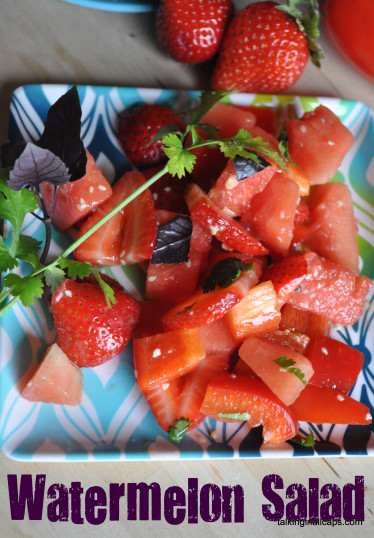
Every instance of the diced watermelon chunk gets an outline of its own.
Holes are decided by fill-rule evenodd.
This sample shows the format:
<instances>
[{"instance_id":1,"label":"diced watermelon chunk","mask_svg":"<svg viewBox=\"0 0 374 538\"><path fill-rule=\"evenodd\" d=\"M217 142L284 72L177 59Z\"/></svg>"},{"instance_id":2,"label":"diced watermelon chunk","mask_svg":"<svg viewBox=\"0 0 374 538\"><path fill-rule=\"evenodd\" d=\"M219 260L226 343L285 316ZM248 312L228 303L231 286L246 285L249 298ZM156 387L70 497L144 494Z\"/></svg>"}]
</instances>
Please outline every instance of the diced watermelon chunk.
<instances>
[{"instance_id":1,"label":"diced watermelon chunk","mask_svg":"<svg viewBox=\"0 0 374 538\"><path fill-rule=\"evenodd\" d=\"M249 110L244 110L229 104L218 102L201 118L200 123L207 123L212 125L218 129L221 138L227 138L234 137L240 129L245 129L250 132L252 128L255 125L256 119L255 115Z\"/></svg>"},{"instance_id":2,"label":"diced watermelon chunk","mask_svg":"<svg viewBox=\"0 0 374 538\"><path fill-rule=\"evenodd\" d=\"M359 273L359 256L357 239L358 227L353 211L352 197L348 186L339 182L334 182L323 185L317 185L312 188L308 203L310 210L310 216L308 224L309 234L305 241L307 247L319 254L357 274Z\"/></svg>"},{"instance_id":3,"label":"diced watermelon chunk","mask_svg":"<svg viewBox=\"0 0 374 538\"><path fill-rule=\"evenodd\" d=\"M233 161L230 160L209 192L209 197L227 214L232 217L243 215L249 209L251 201L254 195L264 190L264 189L274 175L276 168L274 165L269 166L251 176L240 181L237 180L237 176L234 167Z\"/></svg>"},{"instance_id":4,"label":"diced watermelon chunk","mask_svg":"<svg viewBox=\"0 0 374 538\"><path fill-rule=\"evenodd\" d=\"M247 106L243 105L237 105L237 107L243 110L252 112L255 116L256 120L256 126L260 127L269 133L275 136L276 120L275 109L265 106L261 106L251 105Z\"/></svg>"},{"instance_id":5,"label":"diced watermelon chunk","mask_svg":"<svg viewBox=\"0 0 374 538\"><path fill-rule=\"evenodd\" d=\"M257 235L261 242L272 251L279 254L286 255L290 247L293 235L295 214L299 198L299 186L284 173L276 173L262 192L256 195L252 198L250 210L242 217L241 222L245 225L249 225L250 229Z\"/></svg>"},{"instance_id":6,"label":"diced watermelon chunk","mask_svg":"<svg viewBox=\"0 0 374 538\"><path fill-rule=\"evenodd\" d=\"M82 381L83 379L81 371L75 364L74 365L56 343L48 348L38 368L21 393L22 397L32 402L40 402L64 405L76 406L80 404L82 396Z\"/></svg>"},{"instance_id":7,"label":"diced watermelon chunk","mask_svg":"<svg viewBox=\"0 0 374 538\"><path fill-rule=\"evenodd\" d=\"M291 405L301 393L305 386L303 382L307 383L313 374L313 368L310 361L304 356L290 348L260 337L250 336L242 345L239 349L239 355L266 384L279 399L286 405ZM293 361L292 368L299 370L300 377L293 371L289 371L273 361L284 357Z\"/></svg>"},{"instance_id":8,"label":"diced watermelon chunk","mask_svg":"<svg viewBox=\"0 0 374 538\"><path fill-rule=\"evenodd\" d=\"M200 331L206 351L207 353L232 352L234 351L237 345L236 341L229 330L229 328L222 317L214 322L200 326Z\"/></svg>"},{"instance_id":9,"label":"diced watermelon chunk","mask_svg":"<svg viewBox=\"0 0 374 538\"><path fill-rule=\"evenodd\" d=\"M61 231L66 230L84 218L111 196L112 192L111 186L105 178L102 172L96 165L94 159L87 149L86 151L87 157L86 174L80 179L73 182L69 182L59 187L55 209L53 215L52 221L56 228ZM41 185L41 189L48 213L50 213L53 204L54 190L54 186L44 181Z\"/></svg>"},{"instance_id":10,"label":"diced watermelon chunk","mask_svg":"<svg viewBox=\"0 0 374 538\"><path fill-rule=\"evenodd\" d=\"M311 337L319 334L328 335L331 330L331 323L329 319L314 313L296 308L287 303L281 308L281 320L279 328L282 330L290 330L298 333L307 335Z\"/></svg>"},{"instance_id":11,"label":"diced watermelon chunk","mask_svg":"<svg viewBox=\"0 0 374 538\"><path fill-rule=\"evenodd\" d=\"M301 119L293 119L288 122L286 128L288 134L289 144L289 151L291 159L302 167L308 176L312 185L325 183L331 179L339 169L344 157L353 143L354 138L351 132L344 126L336 115L324 105L320 105L314 111L305 113Z\"/></svg>"},{"instance_id":12,"label":"diced watermelon chunk","mask_svg":"<svg viewBox=\"0 0 374 538\"><path fill-rule=\"evenodd\" d=\"M300 285L301 291L295 291L288 301L292 306L318 314L327 318L337 325L351 325L359 319L363 312L365 299L373 284L371 280L364 276L358 277L352 272L326 259L320 257L312 252L308 252L306 256L308 267L308 274Z\"/></svg>"}]
</instances>

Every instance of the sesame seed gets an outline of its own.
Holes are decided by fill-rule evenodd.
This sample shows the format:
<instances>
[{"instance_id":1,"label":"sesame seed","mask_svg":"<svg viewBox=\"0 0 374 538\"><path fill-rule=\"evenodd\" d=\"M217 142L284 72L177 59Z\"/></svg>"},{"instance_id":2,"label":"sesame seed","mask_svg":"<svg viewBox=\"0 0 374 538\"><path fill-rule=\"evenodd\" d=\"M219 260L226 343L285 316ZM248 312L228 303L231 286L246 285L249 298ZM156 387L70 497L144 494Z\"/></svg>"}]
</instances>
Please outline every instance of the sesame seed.
<instances>
[{"instance_id":1,"label":"sesame seed","mask_svg":"<svg viewBox=\"0 0 374 538\"><path fill-rule=\"evenodd\" d=\"M344 399L345 399L343 395L339 394L338 393L337 398L339 401L344 401Z\"/></svg>"},{"instance_id":2,"label":"sesame seed","mask_svg":"<svg viewBox=\"0 0 374 538\"><path fill-rule=\"evenodd\" d=\"M322 353L326 355L328 355L328 349L327 351L326 347L322 347L321 350Z\"/></svg>"},{"instance_id":3,"label":"sesame seed","mask_svg":"<svg viewBox=\"0 0 374 538\"><path fill-rule=\"evenodd\" d=\"M161 350L158 348L156 348L153 352L152 357L155 358L161 355Z\"/></svg>"},{"instance_id":4,"label":"sesame seed","mask_svg":"<svg viewBox=\"0 0 374 538\"><path fill-rule=\"evenodd\" d=\"M149 278L148 276L148 281L150 282L154 282L156 280L156 276L150 276Z\"/></svg>"},{"instance_id":5,"label":"sesame seed","mask_svg":"<svg viewBox=\"0 0 374 538\"><path fill-rule=\"evenodd\" d=\"M89 188L89 192L92 193L93 193L94 189L95 188L91 185Z\"/></svg>"},{"instance_id":6,"label":"sesame seed","mask_svg":"<svg viewBox=\"0 0 374 538\"><path fill-rule=\"evenodd\" d=\"M107 190L105 186L104 185L100 185L99 184L98 189L102 191L106 191Z\"/></svg>"}]
</instances>

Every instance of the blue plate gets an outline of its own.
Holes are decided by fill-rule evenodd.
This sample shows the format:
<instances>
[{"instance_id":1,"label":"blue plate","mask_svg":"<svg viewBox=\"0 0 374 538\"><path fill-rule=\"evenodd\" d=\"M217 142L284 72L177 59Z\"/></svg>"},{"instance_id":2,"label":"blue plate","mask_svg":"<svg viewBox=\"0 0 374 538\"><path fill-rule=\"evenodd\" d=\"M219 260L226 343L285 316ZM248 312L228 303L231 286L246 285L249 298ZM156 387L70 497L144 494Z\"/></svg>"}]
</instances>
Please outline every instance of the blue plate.
<instances>
[{"instance_id":1,"label":"blue plate","mask_svg":"<svg viewBox=\"0 0 374 538\"><path fill-rule=\"evenodd\" d=\"M51 317L39 300L32 307L26 308L19 303L0 320L0 446L6 455L17 459L47 461L60 460L183 459L263 457L280 458L299 456L374 454L373 426L312 425L302 424L300 429L307 434L310 426L317 441L314 448L303 448L287 442L273 449L261 447L262 439L258 427L250 430L247 424L229 424L207 419L197 428L184 437L180 444L174 444L157 424L146 401L139 392L134 377L131 345L118 357L99 367L83 369L84 393L82 405L74 407L29 402L20 397L20 388L27 382L46 349L56 338ZM346 183L351 189L358 224L360 257L363 273L374 278L374 118L370 108L360 102L328 98L238 94L230 97L236 104L247 105L255 103L273 107L280 123L313 109L321 103L329 107L354 134L355 141L335 178ZM116 136L116 122L119 112L135 102L166 103L175 108L185 108L198 98L198 92L134 88L78 86L82 107L82 139L109 181L113 181L130 168ZM11 98L9 138L31 140L39 139L48 109L68 89L69 85L31 85L18 88ZM334 337L362 350L365 357L364 367L351 393L354 398L366 404L374 417L374 302L370 297L364 315L353 327L336 329ZM144 285L144 274L133 266L108 268L108 273L118 279L131 294L140 299ZM30 217L24 224L22 232L43 240L44 228L36 218ZM53 245L56 253L67 247L69 236L53 232ZM9 232L9 226L5 223L5 237Z\"/></svg>"},{"instance_id":2,"label":"blue plate","mask_svg":"<svg viewBox=\"0 0 374 538\"><path fill-rule=\"evenodd\" d=\"M155 10L157 6L158 2L157 0L128 0L130 1L124 0L63 0L66 2L78 5L84 7L92 8L106 11L123 12L146 12Z\"/></svg>"}]
</instances>

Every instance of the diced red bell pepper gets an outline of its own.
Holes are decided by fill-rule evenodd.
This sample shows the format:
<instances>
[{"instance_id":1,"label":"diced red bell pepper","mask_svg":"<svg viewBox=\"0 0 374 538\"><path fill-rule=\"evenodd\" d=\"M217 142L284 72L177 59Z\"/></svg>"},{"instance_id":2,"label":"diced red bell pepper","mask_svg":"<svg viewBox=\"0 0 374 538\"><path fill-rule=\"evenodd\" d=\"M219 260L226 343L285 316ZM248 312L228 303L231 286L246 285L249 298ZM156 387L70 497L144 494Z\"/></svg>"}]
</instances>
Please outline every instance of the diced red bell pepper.
<instances>
[{"instance_id":1,"label":"diced red bell pepper","mask_svg":"<svg viewBox=\"0 0 374 538\"><path fill-rule=\"evenodd\" d=\"M346 344L323 335L316 335L312 337L305 353L313 365L314 373L310 381L311 384L318 386L326 386L340 391L347 394L353 386L362 368L364 360L363 354L356 349Z\"/></svg>"},{"instance_id":2,"label":"diced red bell pepper","mask_svg":"<svg viewBox=\"0 0 374 538\"><path fill-rule=\"evenodd\" d=\"M292 407L299 421L304 421L319 424L327 423L330 424L340 424L363 425L371 424L372 420L369 408L362 403L352 398L341 392L328 387L318 387L314 385L308 384L297 399L292 405Z\"/></svg>"},{"instance_id":3,"label":"diced red bell pepper","mask_svg":"<svg viewBox=\"0 0 374 538\"><path fill-rule=\"evenodd\" d=\"M247 421L250 427L263 426L264 446L274 446L295 436L298 430L297 420L294 411L283 404L266 385L263 381L233 374L224 373L214 378L209 384L201 409L203 414L221 421L230 422Z\"/></svg>"},{"instance_id":4,"label":"diced red bell pepper","mask_svg":"<svg viewBox=\"0 0 374 538\"><path fill-rule=\"evenodd\" d=\"M187 373L197 366L200 361L204 358L206 354L200 333L198 329L172 331L141 338L134 338L133 343L134 364L138 385L140 391L169 381Z\"/></svg>"}]
</instances>

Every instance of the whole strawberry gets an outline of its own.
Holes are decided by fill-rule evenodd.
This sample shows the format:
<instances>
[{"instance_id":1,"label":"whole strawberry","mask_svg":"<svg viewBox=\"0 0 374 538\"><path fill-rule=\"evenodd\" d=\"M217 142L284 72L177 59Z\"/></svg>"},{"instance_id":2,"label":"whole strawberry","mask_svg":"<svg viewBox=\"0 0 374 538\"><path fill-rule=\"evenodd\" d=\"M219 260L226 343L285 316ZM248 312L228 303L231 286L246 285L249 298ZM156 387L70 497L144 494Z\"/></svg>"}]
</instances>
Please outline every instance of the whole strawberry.
<instances>
[{"instance_id":1,"label":"whole strawberry","mask_svg":"<svg viewBox=\"0 0 374 538\"><path fill-rule=\"evenodd\" d=\"M318 4L317 0L300 0L289 0L287 5L281 6L274 2L270 1L252 3L238 13L231 22L227 30L214 71L211 85L214 90L226 90L233 89L246 92L275 93L282 91L293 85L302 73L310 56L316 65L319 65L319 60L322 56L313 39L319 36L318 26L319 18ZM297 3L308 4L309 12L307 16L297 8Z\"/></svg>"},{"instance_id":2,"label":"whole strawberry","mask_svg":"<svg viewBox=\"0 0 374 538\"><path fill-rule=\"evenodd\" d=\"M57 289L53 295L51 307L58 338L58 344L73 363L80 367L92 367L100 365L119 354L124 348L131 337L140 312L138 304L132 297L116 289L114 290L116 302L110 309L106 303L103 292L98 285L66 279Z\"/></svg>"},{"instance_id":3,"label":"whole strawberry","mask_svg":"<svg viewBox=\"0 0 374 538\"><path fill-rule=\"evenodd\" d=\"M232 0L161 0L156 21L156 34L159 45L171 56L176 60L185 63L193 64L203 62L212 58L218 50L224 33L225 28L232 10Z\"/></svg>"},{"instance_id":4,"label":"whole strawberry","mask_svg":"<svg viewBox=\"0 0 374 538\"><path fill-rule=\"evenodd\" d=\"M136 168L141 169L147 168L160 163L166 160L161 139L155 141L149 144L151 140L158 132L160 128L174 123L179 129L184 129L184 124L180 117L174 113L171 109L162 105L141 103L135 103L123 111L120 115L118 121L118 137L124 151L128 159Z\"/></svg>"}]
</instances>

